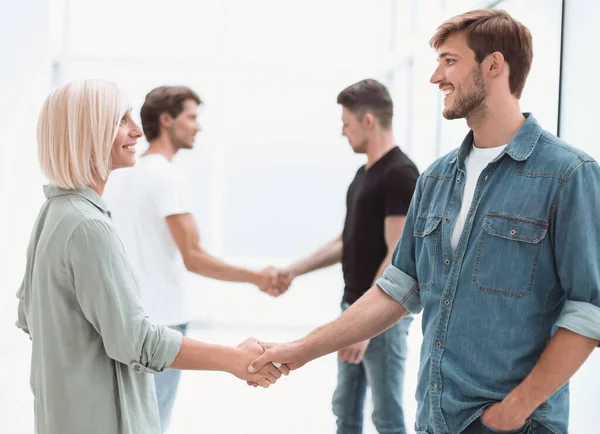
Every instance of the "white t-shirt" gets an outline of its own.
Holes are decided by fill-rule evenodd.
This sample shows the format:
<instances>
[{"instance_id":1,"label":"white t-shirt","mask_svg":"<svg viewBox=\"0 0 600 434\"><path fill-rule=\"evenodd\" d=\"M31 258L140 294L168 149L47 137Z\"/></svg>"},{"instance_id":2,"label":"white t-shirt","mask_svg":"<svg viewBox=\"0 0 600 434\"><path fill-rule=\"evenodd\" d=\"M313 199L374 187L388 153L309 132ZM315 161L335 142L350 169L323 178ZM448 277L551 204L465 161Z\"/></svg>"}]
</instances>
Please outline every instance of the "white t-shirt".
<instances>
[{"instance_id":1,"label":"white t-shirt","mask_svg":"<svg viewBox=\"0 0 600 434\"><path fill-rule=\"evenodd\" d=\"M191 209L187 183L183 170L170 162L163 155L151 154L140 158L134 167L115 171L110 175L103 196L110 210L115 227L122 241L129 260L140 287L142 304L151 320L162 325L178 325L191 321L191 314L187 306L187 281L188 275L180 252L172 237L165 218L170 215L189 213Z\"/></svg>"},{"instance_id":2,"label":"white t-shirt","mask_svg":"<svg viewBox=\"0 0 600 434\"><path fill-rule=\"evenodd\" d=\"M504 149L507 145L491 148L478 148L473 145L471 151L465 160L466 178L464 184L461 209L452 231L451 238L451 246L454 251L458 245L466 219L470 209L479 177L488 164L496 158Z\"/></svg>"}]
</instances>

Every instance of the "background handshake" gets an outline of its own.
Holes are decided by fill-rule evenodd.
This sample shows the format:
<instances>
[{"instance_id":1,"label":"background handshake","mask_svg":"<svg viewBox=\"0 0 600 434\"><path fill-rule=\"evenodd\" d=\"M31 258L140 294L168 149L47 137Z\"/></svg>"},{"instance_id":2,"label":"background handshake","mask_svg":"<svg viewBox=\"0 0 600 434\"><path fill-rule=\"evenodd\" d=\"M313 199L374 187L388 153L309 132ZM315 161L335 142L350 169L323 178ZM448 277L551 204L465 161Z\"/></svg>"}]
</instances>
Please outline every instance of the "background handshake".
<instances>
[{"instance_id":1,"label":"background handshake","mask_svg":"<svg viewBox=\"0 0 600 434\"><path fill-rule=\"evenodd\" d=\"M269 266L258 272L259 278L257 282L255 282L256 286L263 292L274 297L277 297L286 292L295 276L290 268L278 268L271 266Z\"/></svg>"}]
</instances>

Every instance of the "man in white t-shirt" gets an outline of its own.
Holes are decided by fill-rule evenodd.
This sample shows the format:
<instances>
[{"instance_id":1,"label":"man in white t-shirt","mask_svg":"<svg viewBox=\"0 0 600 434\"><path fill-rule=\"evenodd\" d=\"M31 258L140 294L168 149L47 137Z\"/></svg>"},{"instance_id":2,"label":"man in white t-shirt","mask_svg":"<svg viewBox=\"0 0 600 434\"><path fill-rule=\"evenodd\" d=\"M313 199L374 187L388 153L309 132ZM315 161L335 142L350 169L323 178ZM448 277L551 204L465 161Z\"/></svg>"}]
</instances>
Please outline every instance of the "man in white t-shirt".
<instances>
[{"instance_id":1,"label":"man in white t-shirt","mask_svg":"<svg viewBox=\"0 0 600 434\"><path fill-rule=\"evenodd\" d=\"M153 90L147 95L141 110L141 122L149 147L133 168L113 172L107 184L104 196L109 206L113 219L140 285L142 302L148 314L156 323L172 327L185 334L192 315L187 306L185 278L188 271L219 280L252 283L262 291L277 295L279 282L275 268L268 267L260 271L254 271L228 264L206 252L200 244L200 236L191 210L190 195L183 170L170 161L180 149L193 149L195 137L200 130L197 113L201 100L195 92L184 86L163 86ZM168 426L181 371L168 369L155 377L161 425L164 432Z\"/></svg>"}]
</instances>

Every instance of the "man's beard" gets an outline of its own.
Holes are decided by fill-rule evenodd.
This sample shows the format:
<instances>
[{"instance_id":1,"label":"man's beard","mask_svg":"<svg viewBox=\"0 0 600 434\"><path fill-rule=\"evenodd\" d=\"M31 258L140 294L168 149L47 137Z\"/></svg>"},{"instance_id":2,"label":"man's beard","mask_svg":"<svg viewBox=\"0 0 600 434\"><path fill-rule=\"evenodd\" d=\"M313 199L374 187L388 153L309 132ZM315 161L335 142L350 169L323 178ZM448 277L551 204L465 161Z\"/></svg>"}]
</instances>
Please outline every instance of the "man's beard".
<instances>
[{"instance_id":1,"label":"man's beard","mask_svg":"<svg viewBox=\"0 0 600 434\"><path fill-rule=\"evenodd\" d=\"M472 84L470 85L468 90L465 90L463 85L459 85L454 91L455 101L453 105L443 110L443 116L449 120L465 118L472 114L478 113L482 116L485 112L485 103L486 91L482 73L481 74L480 65L476 65L473 69L470 75Z\"/></svg>"},{"instance_id":2,"label":"man's beard","mask_svg":"<svg viewBox=\"0 0 600 434\"><path fill-rule=\"evenodd\" d=\"M190 149L192 146L188 143L187 143L178 136L174 128L169 132L170 139L173 144L174 148L177 150L182 149Z\"/></svg>"}]
</instances>

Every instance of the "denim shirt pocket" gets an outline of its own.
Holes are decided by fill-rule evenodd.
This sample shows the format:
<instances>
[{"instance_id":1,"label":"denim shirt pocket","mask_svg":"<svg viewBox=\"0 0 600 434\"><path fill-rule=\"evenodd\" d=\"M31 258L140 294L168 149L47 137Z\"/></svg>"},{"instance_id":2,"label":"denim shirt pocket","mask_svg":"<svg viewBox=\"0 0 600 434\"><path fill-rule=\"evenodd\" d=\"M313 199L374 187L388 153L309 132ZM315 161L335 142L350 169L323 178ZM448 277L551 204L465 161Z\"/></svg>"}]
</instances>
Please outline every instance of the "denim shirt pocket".
<instances>
[{"instance_id":1,"label":"denim shirt pocket","mask_svg":"<svg viewBox=\"0 0 600 434\"><path fill-rule=\"evenodd\" d=\"M505 214L488 213L484 220L473 273L473 282L478 291L516 298L521 298L526 296L531 292L536 275L540 253L547 233L548 224L542 221Z\"/></svg>"},{"instance_id":2,"label":"denim shirt pocket","mask_svg":"<svg viewBox=\"0 0 600 434\"><path fill-rule=\"evenodd\" d=\"M419 290L424 291L431 290L435 282L436 260L436 254L440 239L440 236L438 228L442 218L441 216L417 216L414 223L415 251L417 270L417 278L419 285Z\"/></svg>"}]
</instances>

